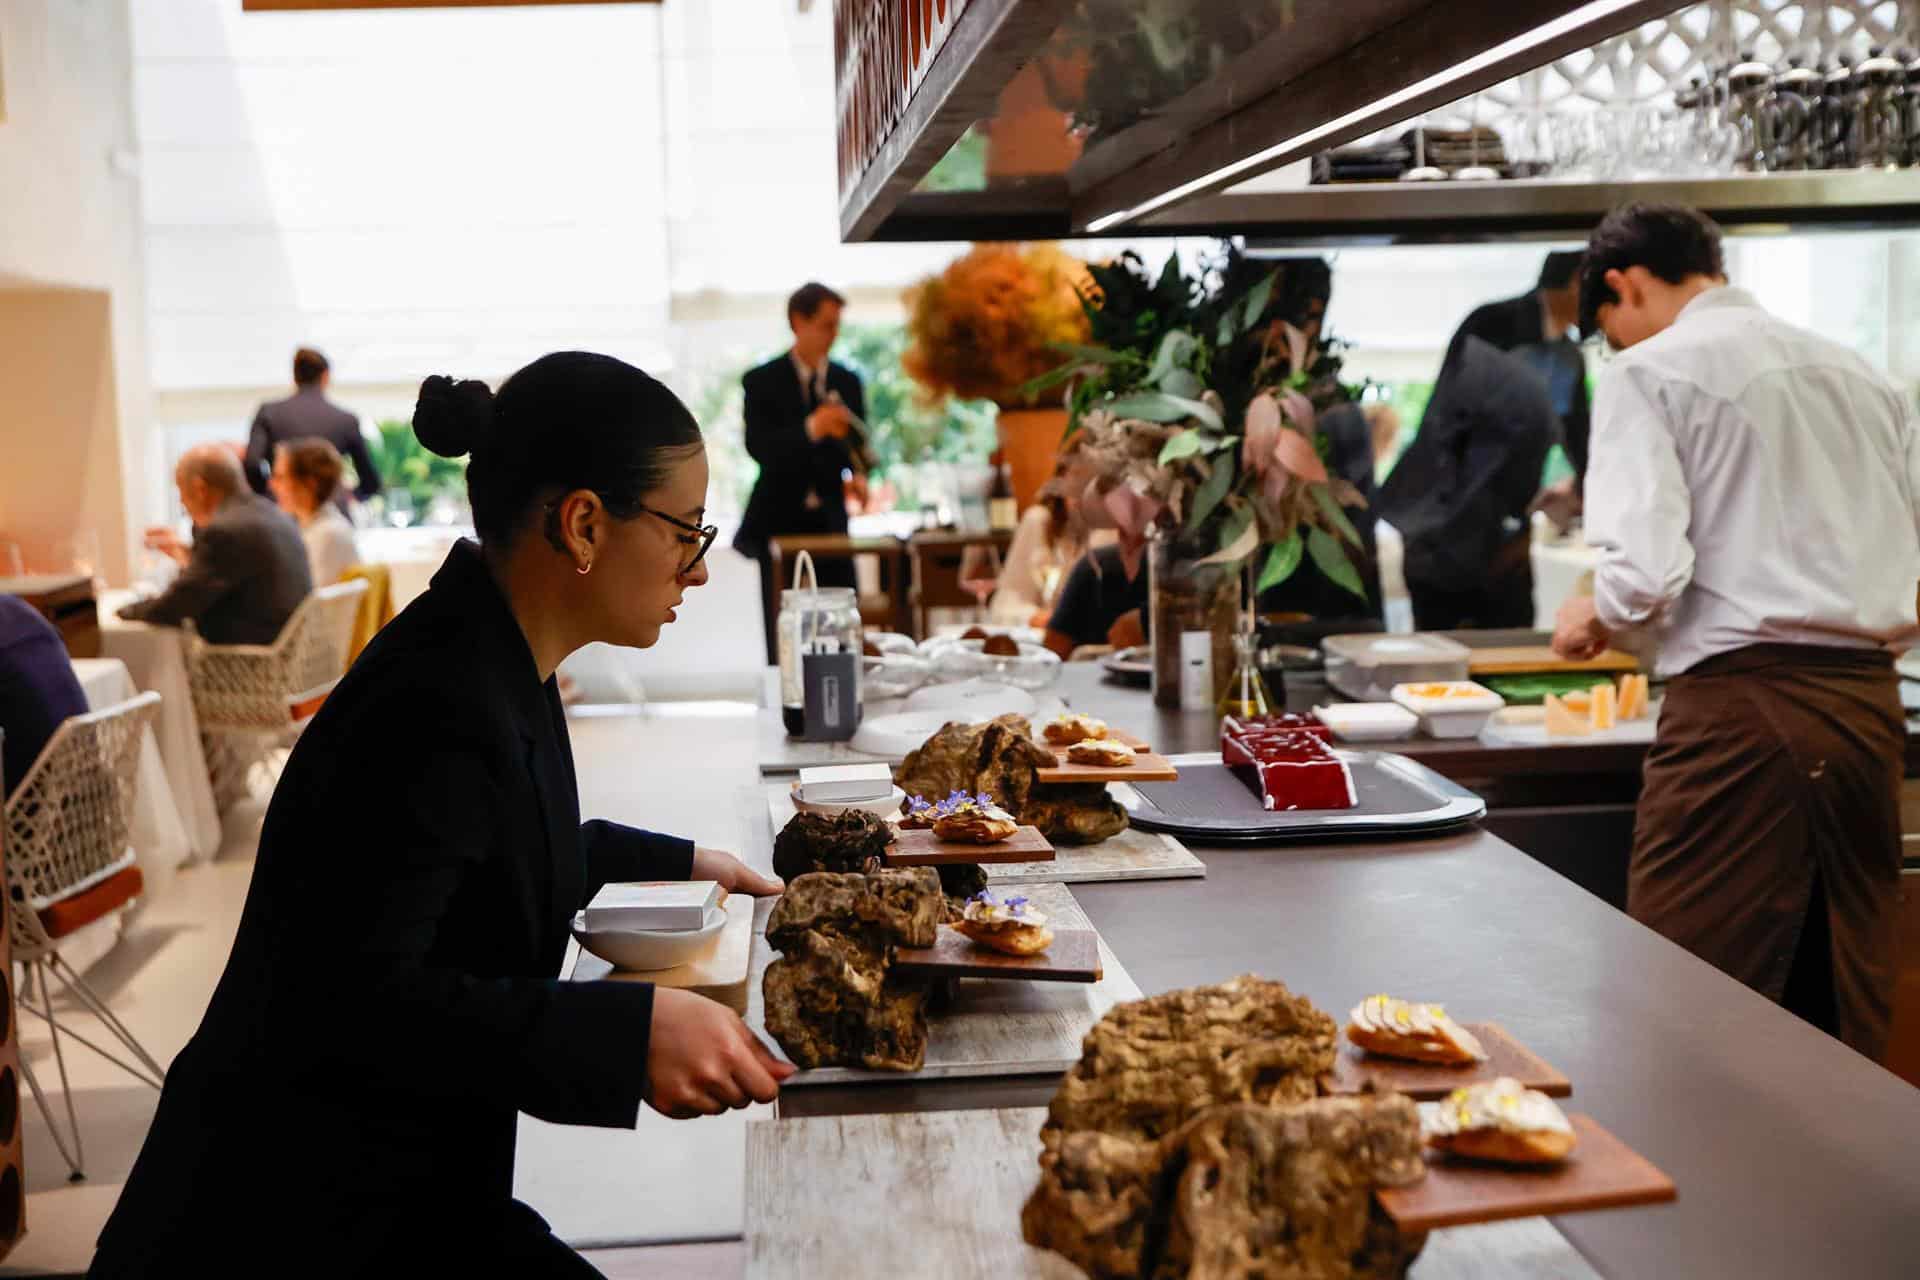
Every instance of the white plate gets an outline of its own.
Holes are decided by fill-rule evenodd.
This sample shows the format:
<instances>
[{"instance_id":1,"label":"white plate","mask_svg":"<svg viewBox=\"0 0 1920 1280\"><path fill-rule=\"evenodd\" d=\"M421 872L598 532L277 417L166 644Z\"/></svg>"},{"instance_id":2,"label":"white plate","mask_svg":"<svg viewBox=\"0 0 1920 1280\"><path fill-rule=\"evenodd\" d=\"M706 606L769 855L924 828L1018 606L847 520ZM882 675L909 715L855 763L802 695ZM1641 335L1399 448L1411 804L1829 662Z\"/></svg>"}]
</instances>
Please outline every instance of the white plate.
<instances>
[{"instance_id":1,"label":"white plate","mask_svg":"<svg viewBox=\"0 0 1920 1280\"><path fill-rule=\"evenodd\" d=\"M1331 704L1316 708L1313 714L1342 740L1350 742L1371 742L1400 740L1412 737L1419 726L1419 718L1410 710L1391 702Z\"/></svg>"},{"instance_id":2,"label":"white plate","mask_svg":"<svg viewBox=\"0 0 1920 1280\"><path fill-rule=\"evenodd\" d=\"M632 971L651 971L676 967L696 959L715 944L727 921L727 913L723 904L708 909L701 929L678 931L627 930L587 930L583 912L576 913L571 922L572 933L584 949L620 969Z\"/></svg>"},{"instance_id":3,"label":"white plate","mask_svg":"<svg viewBox=\"0 0 1920 1280\"><path fill-rule=\"evenodd\" d=\"M948 713L948 719L963 718L978 722L1009 714L1032 715L1039 704L1033 694L1000 682L981 679L971 679L951 683L930 686L917 691L904 701L904 711L940 711Z\"/></svg>"},{"instance_id":4,"label":"white plate","mask_svg":"<svg viewBox=\"0 0 1920 1280\"><path fill-rule=\"evenodd\" d=\"M1135 646L1116 651L1103 657L1100 661L1107 670L1118 674L1151 677L1153 669L1151 648L1147 646Z\"/></svg>"}]
</instances>

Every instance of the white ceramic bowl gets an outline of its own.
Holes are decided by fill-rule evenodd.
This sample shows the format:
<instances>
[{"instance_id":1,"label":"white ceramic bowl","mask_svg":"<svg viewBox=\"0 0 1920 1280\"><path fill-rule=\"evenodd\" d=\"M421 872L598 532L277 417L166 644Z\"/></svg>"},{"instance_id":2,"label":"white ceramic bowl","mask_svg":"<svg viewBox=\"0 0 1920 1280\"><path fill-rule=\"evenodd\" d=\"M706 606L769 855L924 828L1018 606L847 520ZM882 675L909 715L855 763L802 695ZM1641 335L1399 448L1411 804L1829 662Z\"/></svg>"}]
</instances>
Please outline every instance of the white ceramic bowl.
<instances>
[{"instance_id":1,"label":"white ceramic bowl","mask_svg":"<svg viewBox=\"0 0 1920 1280\"><path fill-rule=\"evenodd\" d=\"M1494 714L1505 707L1505 699L1473 681L1422 682L1397 684L1391 691L1393 701L1419 717L1423 729L1435 739L1454 739L1478 737ZM1418 692L1430 685L1444 686L1452 691L1450 696L1432 696Z\"/></svg>"},{"instance_id":2,"label":"white ceramic bowl","mask_svg":"<svg viewBox=\"0 0 1920 1280\"><path fill-rule=\"evenodd\" d=\"M905 698L928 682L933 673L932 663L919 657L895 652L878 658L868 657L863 658L863 696L870 701Z\"/></svg>"},{"instance_id":3,"label":"white ceramic bowl","mask_svg":"<svg viewBox=\"0 0 1920 1280\"><path fill-rule=\"evenodd\" d=\"M870 630L863 630L862 637L864 642L870 643L884 655L900 654L915 655L919 652L919 644L911 637L900 633Z\"/></svg>"},{"instance_id":4,"label":"white ceramic bowl","mask_svg":"<svg viewBox=\"0 0 1920 1280\"><path fill-rule=\"evenodd\" d=\"M571 922L572 934L586 950L620 969L635 971L651 971L675 967L697 959L715 946L728 919L724 904L709 909L702 927L696 930L674 931L610 930L589 931L585 925L584 912L576 913Z\"/></svg>"},{"instance_id":5,"label":"white ceramic bowl","mask_svg":"<svg viewBox=\"0 0 1920 1280\"><path fill-rule=\"evenodd\" d=\"M983 652L984 641L962 640L933 660L936 676L951 680L979 679L996 680L1030 692L1041 690L1051 685L1058 676L1061 665L1060 656L1041 644L1018 642L1019 655L994 655Z\"/></svg>"},{"instance_id":6,"label":"white ceramic bowl","mask_svg":"<svg viewBox=\"0 0 1920 1280\"><path fill-rule=\"evenodd\" d=\"M790 787L793 803L797 812L810 813L829 816L850 810L861 810L883 820L896 816L906 799L904 791L897 786L891 787L889 795L874 800L817 803L804 800L800 793L800 785L796 780Z\"/></svg>"}]
</instances>

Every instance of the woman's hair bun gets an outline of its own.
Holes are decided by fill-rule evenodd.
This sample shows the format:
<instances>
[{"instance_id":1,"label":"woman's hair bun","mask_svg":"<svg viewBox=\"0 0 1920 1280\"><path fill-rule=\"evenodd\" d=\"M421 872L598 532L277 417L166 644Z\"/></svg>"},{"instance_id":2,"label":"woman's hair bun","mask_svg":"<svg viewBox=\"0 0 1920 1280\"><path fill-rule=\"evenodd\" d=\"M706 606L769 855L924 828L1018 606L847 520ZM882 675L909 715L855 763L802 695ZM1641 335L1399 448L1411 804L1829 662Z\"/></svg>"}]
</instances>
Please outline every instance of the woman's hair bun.
<instances>
[{"instance_id":1,"label":"woman's hair bun","mask_svg":"<svg viewBox=\"0 0 1920 1280\"><path fill-rule=\"evenodd\" d=\"M432 375L421 384L412 419L414 433L424 446L441 457L456 458L473 452L489 433L493 422L494 394L484 382L477 380L456 380L443 375Z\"/></svg>"}]
</instances>

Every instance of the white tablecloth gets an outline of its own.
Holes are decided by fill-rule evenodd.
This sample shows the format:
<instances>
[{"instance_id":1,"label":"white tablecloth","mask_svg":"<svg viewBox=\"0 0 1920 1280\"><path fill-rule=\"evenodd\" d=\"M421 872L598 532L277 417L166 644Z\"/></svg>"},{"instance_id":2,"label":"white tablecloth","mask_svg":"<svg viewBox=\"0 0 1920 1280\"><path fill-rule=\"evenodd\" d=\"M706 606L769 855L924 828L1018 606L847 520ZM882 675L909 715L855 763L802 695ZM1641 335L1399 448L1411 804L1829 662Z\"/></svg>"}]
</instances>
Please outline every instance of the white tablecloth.
<instances>
[{"instance_id":1,"label":"white tablecloth","mask_svg":"<svg viewBox=\"0 0 1920 1280\"><path fill-rule=\"evenodd\" d=\"M154 731L150 728L143 734L137 768L137 787L130 839L144 874L149 882L191 860L193 847L168 780ZM124 662L116 658L72 659L73 668L91 711L97 711L131 699L139 693Z\"/></svg>"},{"instance_id":2,"label":"white tablecloth","mask_svg":"<svg viewBox=\"0 0 1920 1280\"><path fill-rule=\"evenodd\" d=\"M123 662L136 690L158 692L162 699L155 725L161 762L194 859L210 859L221 846L221 825L186 675L183 634L177 629L120 620L114 612L134 597L130 591L110 590L102 593L99 609L103 655Z\"/></svg>"}]
</instances>

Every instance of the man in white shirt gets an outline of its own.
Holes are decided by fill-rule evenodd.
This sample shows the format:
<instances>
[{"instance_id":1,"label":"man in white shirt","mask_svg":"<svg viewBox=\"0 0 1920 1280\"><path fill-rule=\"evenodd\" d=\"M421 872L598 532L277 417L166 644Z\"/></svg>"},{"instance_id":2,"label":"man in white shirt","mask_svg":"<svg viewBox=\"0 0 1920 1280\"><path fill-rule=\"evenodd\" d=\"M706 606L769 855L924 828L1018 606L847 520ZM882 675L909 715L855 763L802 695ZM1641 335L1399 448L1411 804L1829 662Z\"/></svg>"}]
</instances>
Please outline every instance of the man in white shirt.
<instances>
[{"instance_id":1,"label":"man in white shirt","mask_svg":"<svg viewBox=\"0 0 1920 1280\"><path fill-rule=\"evenodd\" d=\"M1876 1059L1883 1050L1890 1020L1900 859L1898 798L1907 738L1889 649L1912 639L1920 564L1920 439L1903 397L1851 351L1778 321L1726 281L1717 226L1692 209L1637 205L1612 213L1594 234L1582 272L1582 331L1599 328L1617 352L1598 384L1586 494L1587 538L1601 553L1592 597L1569 600L1559 614L1554 646L1564 657L1589 657L1620 631L1645 628L1660 639L1659 673L1669 678L1657 739L1647 758L1629 881L1629 911L1643 922Z\"/></svg>"}]
</instances>

